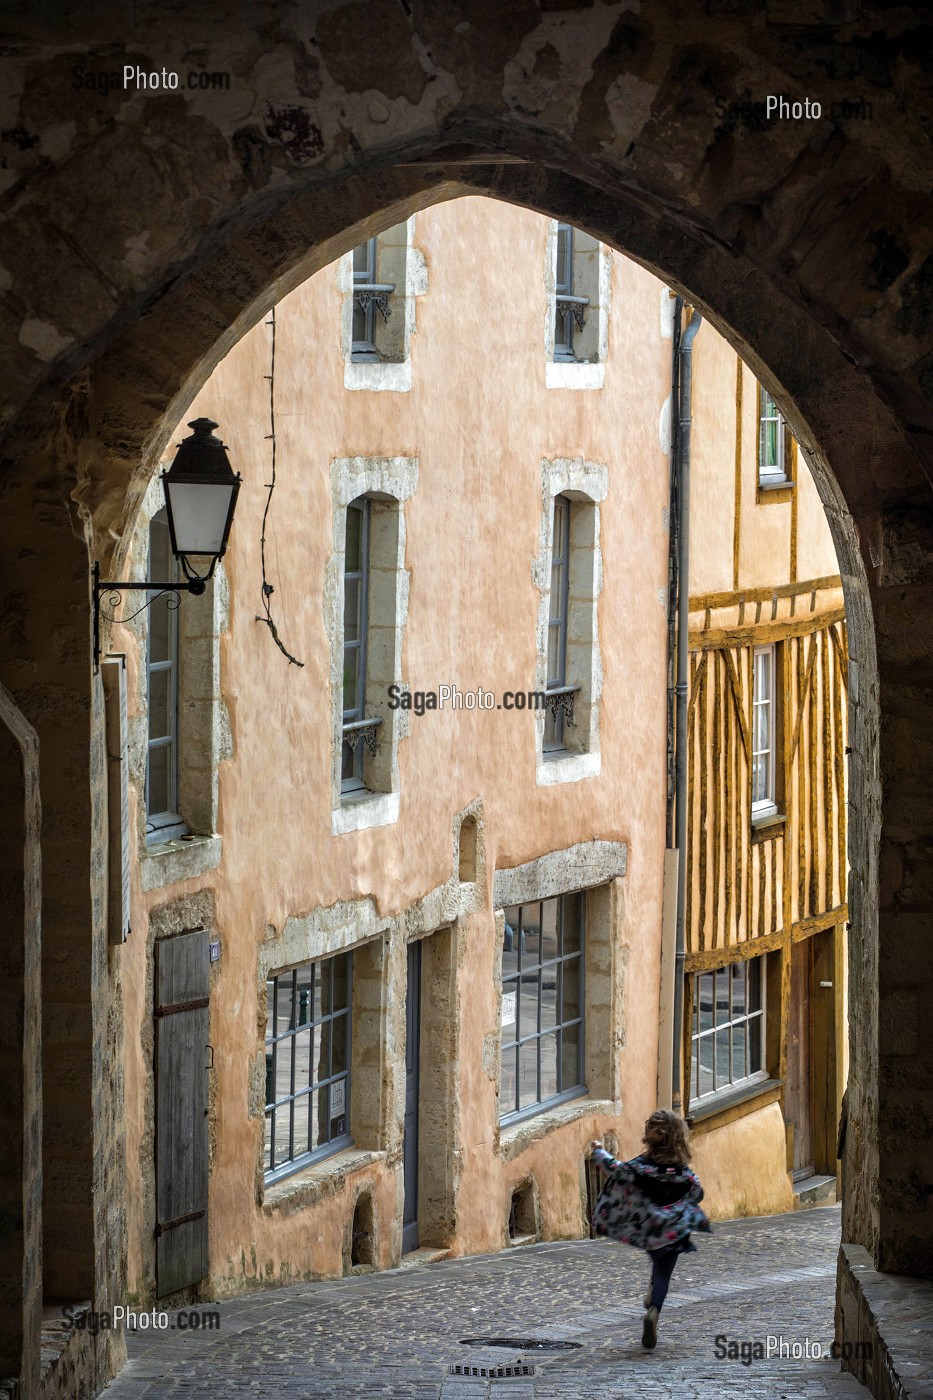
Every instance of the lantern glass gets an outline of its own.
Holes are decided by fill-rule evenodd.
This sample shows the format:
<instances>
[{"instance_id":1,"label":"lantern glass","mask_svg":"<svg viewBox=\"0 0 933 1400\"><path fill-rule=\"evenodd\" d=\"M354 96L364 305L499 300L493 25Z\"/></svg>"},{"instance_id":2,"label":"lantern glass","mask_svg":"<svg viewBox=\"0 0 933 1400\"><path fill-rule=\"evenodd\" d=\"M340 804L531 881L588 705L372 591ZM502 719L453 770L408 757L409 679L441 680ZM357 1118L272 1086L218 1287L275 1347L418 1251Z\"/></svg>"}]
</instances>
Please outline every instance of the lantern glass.
<instances>
[{"instance_id":1,"label":"lantern glass","mask_svg":"<svg viewBox=\"0 0 933 1400\"><path fill-rule=\"evenodd\" d=\"M206 484L177 481L166 478L164 485L166 498L173 526L175 553L181 555L204 555L220 557L224 551L238 482L213 482Z\"/></svg>"}]
</instances>

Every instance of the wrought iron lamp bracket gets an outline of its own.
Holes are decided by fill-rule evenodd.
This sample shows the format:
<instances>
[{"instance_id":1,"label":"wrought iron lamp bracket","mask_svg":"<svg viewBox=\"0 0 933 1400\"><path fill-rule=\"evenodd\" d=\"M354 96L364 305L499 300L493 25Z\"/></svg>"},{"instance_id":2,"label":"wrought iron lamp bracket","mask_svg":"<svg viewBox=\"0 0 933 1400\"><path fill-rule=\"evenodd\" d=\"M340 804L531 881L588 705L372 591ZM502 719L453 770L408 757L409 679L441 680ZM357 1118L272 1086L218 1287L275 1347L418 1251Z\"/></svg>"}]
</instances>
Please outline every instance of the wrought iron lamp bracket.
<instances>
[{"instance_id":1,"label":"wrought iron lamp bracket","mask_svg":"<svg viewBox=\"0 0 933 1400\"><path fill-rule=\"evenodd\" d=\"M182 564L187 579L167 583L152 581L105 581L100 579L100 565L95 561L93 572L93 648L95 672L99 670L101 647L101 621L126 623L141 614L160 598L166 597L167 606L174 611L179 608L182 593L186 592L194 595L203 595L214 571L214 562L206 576L201 577L190 572L184 560ZM152 595L130 614L117 618L114 611L118 605L124 592L146 592Z\"/></svg>"}]
</instances>

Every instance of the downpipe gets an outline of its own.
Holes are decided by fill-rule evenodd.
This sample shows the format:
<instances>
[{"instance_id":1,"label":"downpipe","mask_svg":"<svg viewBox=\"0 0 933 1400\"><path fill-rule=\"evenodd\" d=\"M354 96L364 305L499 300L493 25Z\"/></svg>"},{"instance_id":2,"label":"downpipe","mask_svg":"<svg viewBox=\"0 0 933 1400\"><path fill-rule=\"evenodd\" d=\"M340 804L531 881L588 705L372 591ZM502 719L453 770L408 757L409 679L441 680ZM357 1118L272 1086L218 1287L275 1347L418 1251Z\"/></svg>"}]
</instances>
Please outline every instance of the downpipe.
<instances>
[{"instance_id":1,"label":"downpipe","mask_svg":"<svg viewBox=\"0 0 933 1400\"><path fill-rule=\"evenodd\" d=\"M682 1078L684 998L687 815L688 811L688 755L687 732L689 657L689 548L692 399L692 348L703 319L695 310L680 337L677 356L676 439L677 581L676 682L674 832L674 848L678 854L677 868L676 934L674 968L671 1085L672 1109L682 1114L684 1100ZM678 326L682 312L682 300L678 298L675 316Z\"/></svg>"}]
</instances>

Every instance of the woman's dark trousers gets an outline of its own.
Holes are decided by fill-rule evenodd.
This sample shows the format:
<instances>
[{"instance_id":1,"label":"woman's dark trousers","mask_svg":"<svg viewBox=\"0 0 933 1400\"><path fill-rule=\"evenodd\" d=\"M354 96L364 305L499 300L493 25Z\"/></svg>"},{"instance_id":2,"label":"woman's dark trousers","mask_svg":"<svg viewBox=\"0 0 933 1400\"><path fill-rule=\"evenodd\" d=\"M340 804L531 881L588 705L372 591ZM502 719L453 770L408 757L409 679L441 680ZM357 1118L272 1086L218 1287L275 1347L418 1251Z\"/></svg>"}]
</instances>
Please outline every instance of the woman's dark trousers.
<instances>
[{"instance_id":1,"label":"woman's dark trousers","mask_svg":"<svg viewBox=\"0 0 933 1400\"><path fill-rule=\"evenodd\" d=\"M651 1306L660 1310L667 1295L673 1271L681 1250L678 1245L656 1250L648 1251L652 1262L651 1287Z\"/></svg>"}]
</instances>

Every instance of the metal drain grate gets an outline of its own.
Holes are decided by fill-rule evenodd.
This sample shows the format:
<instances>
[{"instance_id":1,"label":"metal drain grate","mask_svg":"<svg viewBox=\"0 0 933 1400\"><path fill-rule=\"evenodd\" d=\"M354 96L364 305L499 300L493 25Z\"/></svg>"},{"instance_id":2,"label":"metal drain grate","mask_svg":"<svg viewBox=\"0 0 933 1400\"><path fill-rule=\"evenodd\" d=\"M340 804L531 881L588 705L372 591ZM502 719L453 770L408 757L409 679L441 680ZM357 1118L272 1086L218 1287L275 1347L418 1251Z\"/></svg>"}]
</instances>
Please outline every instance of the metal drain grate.
<instances>
[{"instance_id":1,"label":"metal drain grate","mask_svg":"<svg viewBox=\"0 0 933 1400\"><path fill-rule=\"evenodd\" d=\"M512 1363L514 1364L486 1365L452 1364L448 1366L448 1375L467 1376L489 1378L505 1378L535 1375L535 1369L532 1364L524 1363Z\"/></svg>"}]
</instances>

